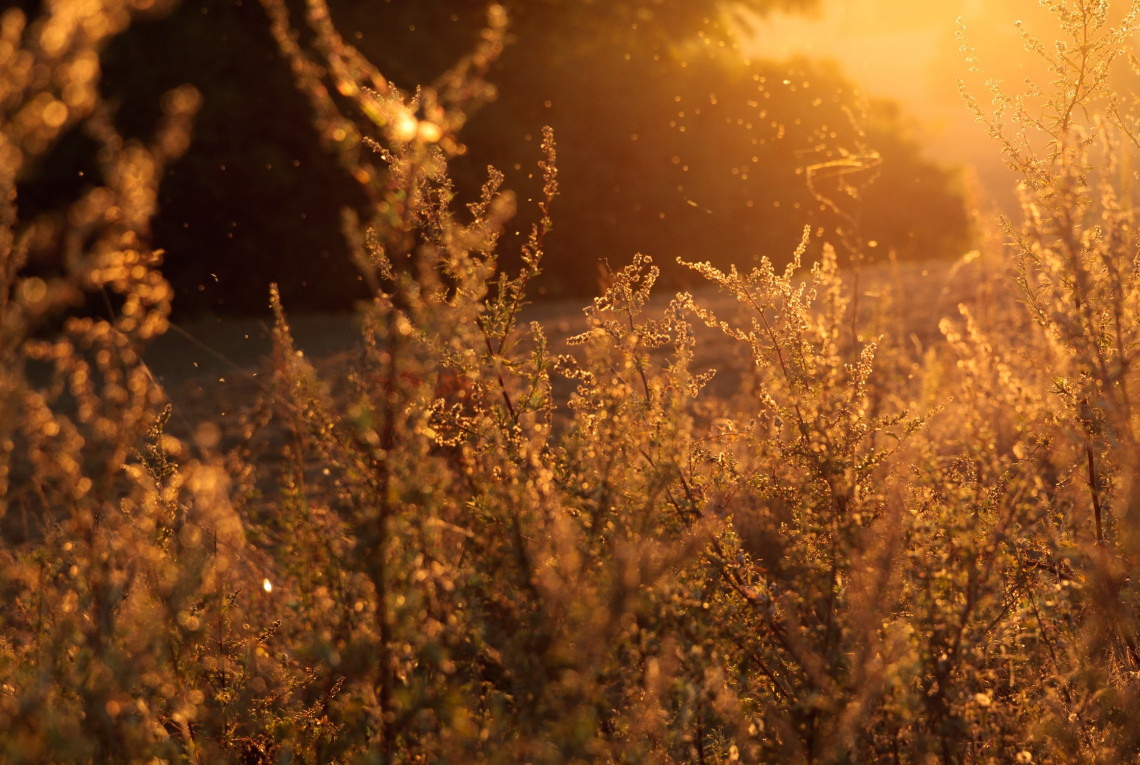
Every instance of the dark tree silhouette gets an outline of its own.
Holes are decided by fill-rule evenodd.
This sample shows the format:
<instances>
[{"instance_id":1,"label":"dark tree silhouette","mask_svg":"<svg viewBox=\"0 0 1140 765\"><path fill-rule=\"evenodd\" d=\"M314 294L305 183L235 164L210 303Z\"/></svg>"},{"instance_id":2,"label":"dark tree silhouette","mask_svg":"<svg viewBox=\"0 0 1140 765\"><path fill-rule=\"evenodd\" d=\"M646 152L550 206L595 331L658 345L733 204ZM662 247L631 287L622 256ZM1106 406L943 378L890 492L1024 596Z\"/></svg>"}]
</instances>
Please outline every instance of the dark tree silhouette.
<instances>
[{"instance_id":1,"label":"dark tree silhouette","mask_svg":"<svg viewBox=\"0 0 1140 765\"><path fill-rule=\"evenodd\" d=\"M607 263L615 269L643 250L663 265L666 286L680 285L683 273L672 267L674 257L748 264L763 254L779 261L791 252L806 222L832 231L842 220L822 209L809 192L802 169L832 153L877 149L887 161L860 204L866 239L906 254L938 255L959 248L966 235L965 215L951 175L923 159L894 112L873 107L864 118L867 135L861 139L844 110L859 111L858 99L836 71L817 65L745 63L735 52L734 26L775 9L808 9L815 0L624 0L518 0L504 4L510 20L507 47L487 76L498 92L496 100L475 114L462 134L467 151L453 166L458 202L474 197L490 163L503 170L521 198L519 230L527 230L541 127L552 124L560 146L562 189L539 289L549 295L592 294ZM158 94L185 81L197 85L204 98L191 151L168 172L153 233L156 245L167 249L165 272L176 286L178 311L253 312L264 310L268 283L278 281L287 306L340 310L365 293L340 234L340 209L366 207L366 197L317 138L308 105L294 88L289 68L276 49L260 4L249 0L209 3L183 3L166 17L138 22L115 42L105 57L102 89L117 106L116 120L126 135L146 135L158 117ZM430 83L478 41L487 11L483 3L332 0L331 12L342 34L403 90ZM29 211L83 185L75 162L55 161L25 181L24 206ZM87 156L79 133L61 144L56 159ZM296 22L304 19L304 2L289 0Z\"/></svg>"}]
</instances>

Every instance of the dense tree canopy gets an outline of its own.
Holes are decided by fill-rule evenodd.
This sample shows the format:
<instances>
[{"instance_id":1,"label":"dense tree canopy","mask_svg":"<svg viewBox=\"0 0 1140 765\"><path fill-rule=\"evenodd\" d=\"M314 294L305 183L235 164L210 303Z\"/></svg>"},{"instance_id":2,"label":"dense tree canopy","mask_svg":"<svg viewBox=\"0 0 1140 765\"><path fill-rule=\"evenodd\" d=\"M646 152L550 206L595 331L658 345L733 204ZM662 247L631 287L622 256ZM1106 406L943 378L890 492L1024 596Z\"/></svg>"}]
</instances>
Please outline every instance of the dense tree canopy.
<instances>
[{"instance_id":1,"label":"dense tree canopy","mask_svg":"<svg viewBox=\"0 0 1140 765\"><path fill-rule=\"evenodd\" d=\"M665 282L674 286L683 275L670 267L675 257L748 265L763 254L778 261L790 254L805 223L834 239L836 225L883 252L893 248L903 256L945 254L961 246L967 231L953 175L923 160L897 112L878 104L864 104L836 71L815 63L747 63L735 52L734 26L776 8L812 9L814 0L625 0L519 0L504 3L510 19L508 45L487 76L499 95L473 116L461 135L467 150L453 166L460 202L476 194L489 163L503 170L520 197L521 230L525 230L541 127L553 125L558 142L562 183L540 289L549 294L591 294L606 263L616 268L641 250L665 266ZM366 206L366 198L318 140L308 108L267 30L265 14L254 0L228 0L209 4L183 3L168 17L136 24L107 54L103 88L120 105L116 118L128 134L146 135L159 116L157 93L187 81L204 93L193 147L166 180L153 238L168 251L165 271L175 284L180 310L250 311L263 309L268 282L279 281L287 305L317 308L346 307L362 288L340 238L340 208ZM401 89L430 83L478 42L486 11L481 3L330 0L333 19L344 36ZM26 209L34 212L78 177L74 163L58 162L27 179ZM825 189L828 174L843 180L878 178L855 200L842 188ZM61 156L84 156L81 135L60 147ZM305 45L303 2L291 0L294 19Z\"/></svg>"}]
</instances>

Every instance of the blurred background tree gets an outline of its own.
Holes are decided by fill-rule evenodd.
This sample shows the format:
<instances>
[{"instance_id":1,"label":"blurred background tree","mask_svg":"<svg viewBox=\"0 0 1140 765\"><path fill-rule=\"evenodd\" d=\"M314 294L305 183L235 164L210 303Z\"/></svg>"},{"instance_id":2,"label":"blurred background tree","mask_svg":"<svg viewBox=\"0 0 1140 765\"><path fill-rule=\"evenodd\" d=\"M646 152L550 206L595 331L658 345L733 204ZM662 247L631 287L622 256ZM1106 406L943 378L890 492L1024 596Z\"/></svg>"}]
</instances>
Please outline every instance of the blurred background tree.
<instances>
[{"instance_id":1,"label":"blurred background tree","mask_svg":"<svg viewBox=\"0 0 1140 765\"><path fill-rule=\"evenodd\" d=\"M453 167L459 201L474 198L490 163L501 169L521 198L519 231L527 230L541 127L552 124L558 141L562 196L557 200L539 294L577 297L593 294L608 268L618 269L640 250L662 264L664 287L683 287L687 276L673 265L674 257L748 266L766 254L778 263L789 257L806 223L835 240L834 228L859 229L852 246L873 256L895 250L901 258L958 254L968 239L967 217L954 173L925 160L901 113L890 104L866 104L835 69L815 62L746 62L737 52L737 39L750 18L777 10L815 11L817 0L517 0L505 3L511 22L509 44L488 77L498 90L498 100L472 117L463 134L468 151ZM119 107L115 118L126 135L144 135L156 121L158 94L183 82L195 84L205 96L190 152L168 172L152 237L167 253L164 271L176 289L178 312L250 313L264 311L269 282L279 282L285 304L295 309L343 309L365 293L340 234L340 209L364 206L364 196L317 139L308 105L298 93L269 33L263 10L254 0L184 2L170 15L136 24L113 44L104 61L103 91ZM476 43L486 16L484 4L445 0L329 0L334 20L343 35L401 89L431 82ZM78 133L65 140L50 163L29 175L22 193L24 211L82 187L84 140ZM807 181L813 166L851 184L815 199ZM875 176L857 201L847 194ZM298 22L303 16L303 0L291 0Z\"/></svg>"}]
</instances>

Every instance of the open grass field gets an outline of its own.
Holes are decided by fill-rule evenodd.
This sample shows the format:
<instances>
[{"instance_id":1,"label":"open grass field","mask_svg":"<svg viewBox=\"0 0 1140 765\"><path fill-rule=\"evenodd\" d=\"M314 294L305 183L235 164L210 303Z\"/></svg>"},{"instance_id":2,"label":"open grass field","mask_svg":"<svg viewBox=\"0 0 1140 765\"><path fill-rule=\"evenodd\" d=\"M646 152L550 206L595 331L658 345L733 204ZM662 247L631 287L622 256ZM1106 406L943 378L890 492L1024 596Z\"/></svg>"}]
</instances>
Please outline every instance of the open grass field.
<instances>
[{"instance_id":1,"label":"open grass field","mask_svg":"<svg viewBox=\"0 0 1140 765\"><path fill-rule=\"evenodd\" d=\"M191 423L232 416L255 405L264 389L258 385L271 374L272 317L262 319L209 317L177 325L149 346L143 358L178 414L175 419ZM1018 295L1012 272L996 275L984 271L982 262L965 258L955 261L926 261L864 266L860 274L861 324L869 331L889 336L894 344L909 347L919 359L926 350L945 343L939 325L943 318L958 319L960 304L982 313L997 305L1016 303ZM354 314L304 314L288 316L297 347L323 374L334 378L350 369L360 349L359 317ZM541 324L555 353L568 353L567 339L586 330L585 300L570 299L527 306L520 317L524 325L534 320ZM739 376L751 361L738 343L711 329L700 327L694 366L719 370L714 392L728 395L732 379ZM730 316L739 309L735 299L710 286L698 291L700 302ZM674 295L660 289L653 294L650 311L660 315ZM854 288L852 273L843 274L847 288Z\"/></svg>"}]
</instances>

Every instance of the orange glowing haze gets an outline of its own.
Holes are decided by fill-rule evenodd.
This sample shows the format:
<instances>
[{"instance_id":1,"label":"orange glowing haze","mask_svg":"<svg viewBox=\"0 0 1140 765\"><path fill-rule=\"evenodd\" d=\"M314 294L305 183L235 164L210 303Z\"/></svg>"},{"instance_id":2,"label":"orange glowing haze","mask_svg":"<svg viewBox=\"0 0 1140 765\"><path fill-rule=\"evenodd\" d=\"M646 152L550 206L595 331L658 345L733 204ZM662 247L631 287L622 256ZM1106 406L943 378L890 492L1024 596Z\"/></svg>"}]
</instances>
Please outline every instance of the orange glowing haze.
<instances>
[{"instance_id":1,"label":"orange glowing haze","mask_svg":"<svg viewBox=\"0 0 1140 765\"><path fill-rule=\"evenodd\" d=\"M771 58L804 57L831 59L839 63L847 77L871 97L884 97L900 102L906 115L914 119L931 158L972 168L988 199L1007 201L1012 178L1002 167L998 148L974 121L957 90L956 80L961 77L984 104L988 100L982 86L986 76L1003 80L1014 93L1028 75L1039 81L1043 74L1037 62L1024 51L1016 21L1023 21L1023 29L1046 40L1053 40L1055 27L1048 13L1034 0L823 0L814 16L777 15L754 23L754 34L744 49L746 55ZM963 27L967 41L976 51L978 65L985 70L985 76L970 73L956 32Z\"/></svg>"}]
</instances>

